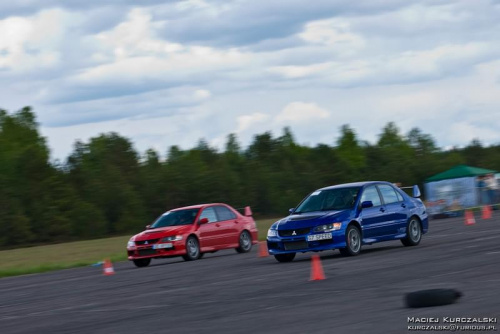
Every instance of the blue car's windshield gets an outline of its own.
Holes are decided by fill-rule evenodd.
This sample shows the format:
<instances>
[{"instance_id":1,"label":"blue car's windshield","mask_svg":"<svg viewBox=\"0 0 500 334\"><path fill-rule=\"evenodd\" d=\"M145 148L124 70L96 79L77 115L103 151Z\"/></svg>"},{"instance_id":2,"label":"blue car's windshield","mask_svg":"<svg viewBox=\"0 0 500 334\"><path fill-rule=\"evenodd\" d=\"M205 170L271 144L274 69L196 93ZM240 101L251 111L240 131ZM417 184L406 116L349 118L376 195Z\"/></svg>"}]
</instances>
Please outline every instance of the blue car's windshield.
<instances>
[{"instance_id":1,"label":"blue car's windshield","mask_svg":"<svg viewBox=\"0 0 500 334\"><path fill-rule=\"evenodd\" d=\"M316 211L344 210L353 208L354 205L357 199L360 187L348 187L344 188L338 188L322 190L319 190L312 193L295 209L294 213L298 214Z\"/></svg>"},{"instance_id":2,"label":"blue car's windshield","mask_svg":"<svg viewBox=\"0 0 500 334\"><path fill-rule=\"evenodd\" d=\"M193 223L199 210L200 209L188 209L184 210L170 211L161 216L152 224L150 228L156 228L172 226L184 225L188 225Z\"/></svg>"}]
</instances>

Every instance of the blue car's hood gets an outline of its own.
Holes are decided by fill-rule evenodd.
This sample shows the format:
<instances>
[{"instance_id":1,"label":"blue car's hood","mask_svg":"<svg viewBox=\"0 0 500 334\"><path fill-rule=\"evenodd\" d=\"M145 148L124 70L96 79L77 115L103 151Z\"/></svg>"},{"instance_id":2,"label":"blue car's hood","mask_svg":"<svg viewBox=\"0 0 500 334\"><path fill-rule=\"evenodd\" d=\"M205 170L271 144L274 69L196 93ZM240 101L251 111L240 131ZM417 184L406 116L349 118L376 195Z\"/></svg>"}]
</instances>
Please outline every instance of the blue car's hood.
<instances>
[{"instance_id":1,"label":"blue car's hood","mask_svg":"<svg viewBox=\"0 0 500 334\"><path fill-rule=\"evenodd\" d=\"M279 230L283 230L313 227L318 225L342 221L348 219L351 211L349 210L342 210L340 211L329 211L325 212L321 211L312 212L300 214L293 214L287 217L282 219L274 224L274 227Z\"/></svg>"}]
</instances>

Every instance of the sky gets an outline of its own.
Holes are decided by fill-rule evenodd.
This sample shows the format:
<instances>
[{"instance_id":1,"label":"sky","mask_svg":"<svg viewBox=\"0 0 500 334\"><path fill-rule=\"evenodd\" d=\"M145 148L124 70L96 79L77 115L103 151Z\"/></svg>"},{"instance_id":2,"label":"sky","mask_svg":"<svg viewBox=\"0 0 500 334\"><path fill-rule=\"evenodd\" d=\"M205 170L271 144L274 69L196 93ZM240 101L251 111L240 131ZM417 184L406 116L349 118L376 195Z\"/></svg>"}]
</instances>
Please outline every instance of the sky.
<instances>
[{"instance_id":1,"label":"sky","mask_svg":"<svg viewBox=\"0 0 500 334\"><path fill-rule=\"evenodd\" d=\"M386 123L394 121L404 134L415 127L433 136L440 147L464 146L476 138L486 145L500 143L500 0L368 0L348 1L326 0L184 0L180 1L134 0L89 1L85 0L19 0L0 2L0 108L13 112L25 106L32 106L51 151L52 158L63 160L71 153L76 140L86 141L100 134L113 131L129 138L141 154L151 147L164 156L172 144L189 150L201 139L222 150L229 133L236 133L243 148L257 135L269 130L277 137L285 126L290 127L298 143L313 146L319 143L334 145L343 124L349 124L361 139L374 143Z\"/></svg>"}]
</instances>

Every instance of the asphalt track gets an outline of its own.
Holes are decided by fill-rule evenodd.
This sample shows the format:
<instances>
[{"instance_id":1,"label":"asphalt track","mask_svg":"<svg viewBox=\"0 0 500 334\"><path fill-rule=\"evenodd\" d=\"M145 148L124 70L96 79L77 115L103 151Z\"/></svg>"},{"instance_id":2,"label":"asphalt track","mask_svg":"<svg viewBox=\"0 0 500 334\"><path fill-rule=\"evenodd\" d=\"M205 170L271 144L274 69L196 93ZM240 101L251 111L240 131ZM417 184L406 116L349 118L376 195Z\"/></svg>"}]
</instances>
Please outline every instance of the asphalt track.
<instances>
[{"instance_id":1,"label":"asphalt track","mask_svg":"<svg viewBox=\"0 0 500 334\"><path fill-rule=\"evenodd\" d=\"M338 251L320 252L326 280L309 282L311 253L299 254L293 263L277 263L273 257L257 258L257 246L248 254L239 254L231 250L206 255L203 259L193 262L171 259L153 261L150 267L140 269L127 262L115 263L116 275L103 277L101 268L89 267L59 271L51 273L0 279L0 333L9 333L408 333L407 317L500 317L500 213L494 212L494 219L482 220L476 215L476 225L465 226L462 218L430 221L430 230L418 247L404 247L398 242L390 242L364 247L362 255L351 258L340 257ZM409 309L404 307L403 298L405 293L422 289L443 287L460 289L464 294L458 303L440 307Z\"/></svg>"}]
</instances>

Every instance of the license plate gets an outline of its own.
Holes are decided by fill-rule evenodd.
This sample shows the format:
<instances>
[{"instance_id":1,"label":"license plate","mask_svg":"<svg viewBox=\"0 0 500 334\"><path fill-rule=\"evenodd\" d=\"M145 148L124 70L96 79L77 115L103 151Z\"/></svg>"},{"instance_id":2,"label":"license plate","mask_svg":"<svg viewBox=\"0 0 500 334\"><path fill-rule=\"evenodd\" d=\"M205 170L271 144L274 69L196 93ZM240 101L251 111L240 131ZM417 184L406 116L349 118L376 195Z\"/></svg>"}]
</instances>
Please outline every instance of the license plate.
<instances>
[{"instance_id":1,"label":"license plate","mask_svg":"<svg viewBox=\"0 0 500 334\"><path fill-rule=\"evenodd\" d=\"M138 251L138 255L141 256L145 256L154 255L156 254L156 250L155 250L151 248L147 249L139 249Z\"/></svg>"},{"instance_id":2,"label":"license plate","mask_svg":"<svg viewBox=\"0 0 500 334\"><path fill-rule=\"evenodd\" d=\"M172 248L173 246L173 244L171 243L164 243L162 244L157 244L153 245L153 249L157 249Z\"/></svg>"},{"instance_id":3,"label":"license plate","mask_svg":"<svg viewBox=\"0 0 500 334\"><path fill-rule=\"evenodd\" d=\"M307 238L308 241L314 241L325 240L332 239L332 233L321 233L323 234L319 234L309 235Z\"/></svg>"}]
</instances>

